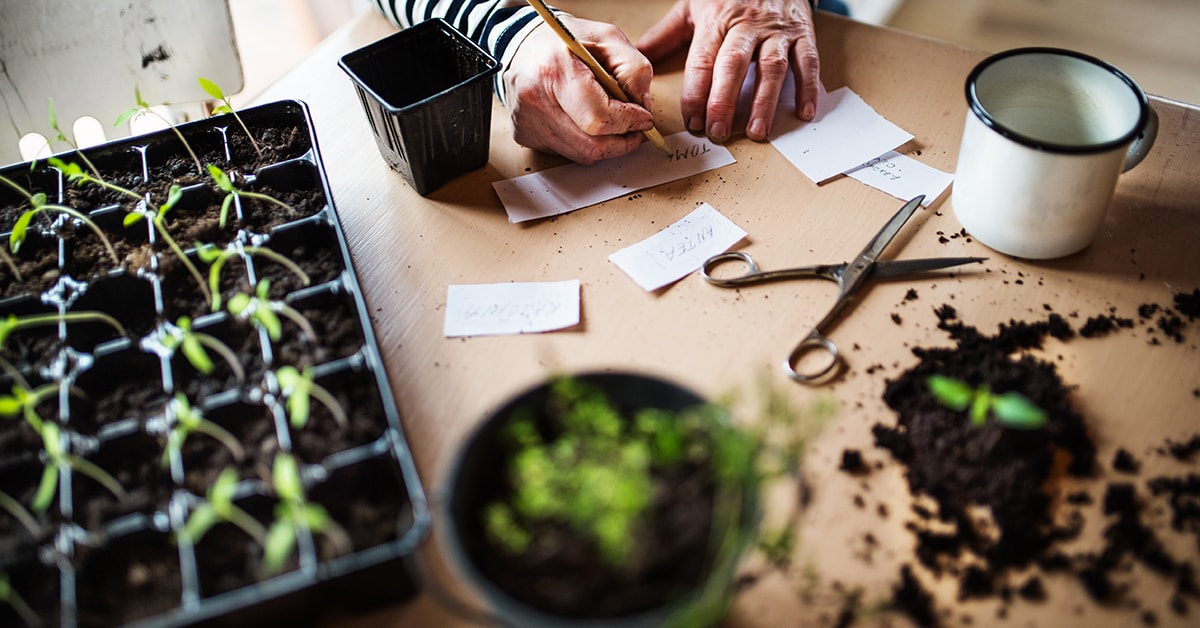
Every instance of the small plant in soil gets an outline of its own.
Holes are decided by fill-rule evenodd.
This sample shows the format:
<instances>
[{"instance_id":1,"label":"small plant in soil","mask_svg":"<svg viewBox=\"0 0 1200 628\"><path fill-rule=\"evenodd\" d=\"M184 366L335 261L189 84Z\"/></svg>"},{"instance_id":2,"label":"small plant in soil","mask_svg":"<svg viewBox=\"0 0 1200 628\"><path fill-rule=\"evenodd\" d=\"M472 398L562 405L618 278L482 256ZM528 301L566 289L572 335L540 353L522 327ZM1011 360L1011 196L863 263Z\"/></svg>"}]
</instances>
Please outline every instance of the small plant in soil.
<instances>
[{"instance_id":1,"label":"small plant in soil","mask_svg":"<svg viewBox=\"0 0 1200 628\"><path fill-rule=\"evenodd\" d=\"M274 373L280 388L280 393L285 400L285 405L290 425L297 429L303 429L307 423L310 416L311 399L315 399L327 408L338 425L343 428L348 427L349 421L344 411L334 396L322 386L314 382L314 369L310 365L301 371L290 365L278 369Z\"/></svg>"},{"instance_id":2,"label":"small plant in soil","mask_svg":"<svg viewBox=\"0 0 1200 628\"><path fill-rule=\"evenodd\" d=\"M44 212L51 212L68 216L88 226L102 241L114 264L120 264L119 259L109 239L100 228L85 214L69 207L47 202L47 196L43 193L32 193L10 179L0 175L0 181L12 189L23 195L32 207L21 214L11 230L9 241L9 247L14 254L18 252L21 246L27 238L29 228L34 217L38 214ZM15 274L19 275L11 258L4 254L8 264Z\"/></svg>"},{"instance_id":3,"label":"small plant in soil","mask_svg":"<svg viewBox=\"0 0 1200 628\"><path fill-rule=\"evenodd\" d=\"M210 243L196 243L196 249L197 255L201 261L209 264L208 283L210 292L213 296L212 303L212 312L220 311L222 304L222 298L220 294L220 283L221 273L226 264L230 259L239 258L243 255L254 256L260 256L280 264L296 275L304 286L311 285L311 279L307 273L288 257L264 246L245 246L240 243L236 242L222 250Z\"/></svg>"},{"instance_id":4,"label":"small plant in soil","mask_svg":"<svg viewBox=\"0 0 1200 628\"><path fill-rule=\"evenodd\" d=\"M242 128L259 158L262 159L262 151L258 144L242 119L233 106L229 98L217 84L209 79L203 77L199 77L198 82L204 91L214 98L223 103L212 108L213 115L227 113L233 115L235 119Z\"/></svg>"},{"instance_id":5,"label":"small plant in soil","mask_svg":"<svg viewBox=\"0 0 1200 628\"><path fill-rule=\"evenodd\" d=\"M989 414L998 422L1004 426L1016 429L1037 429L1045 425L1047 418L1046 412L1026 396L1016 391L1010 391L998 394L992 393L987 385L973 387L961 380L943 375L932 375L927 378L927 384L930 391L943 406L955 411L969 410L971 421L978 428L986 424Z\"/></svg>"},{"instance_id":6,"label":"small plant in soil","mask_svg":"<svg viewBox=\"0 0 1200 628\"><path fill-rule=\"evenodd\" d=\"M31 505L32 510L37 513L45 513L57 492L60 472L65 468L90 477L110 492L119 500L125 499L125 490L118 481L102 468L82 457L72 453L64 445L64 438L57 423L45 422L39 431L42 437L46 463L40 483Z\"/></svg>"},{"instance_id":7,"label":"small plant in soil","mask_svg":"<svg viewBox=\"0 0 1200 628\"><path fill-rule=\"evenodd\" d=\"M38 615L25 601L12 585L11 579L6 572L0 571L0 604L9 606L14 612L27 626L39 626L43 623Z\"/></svg>"},{"instance_id":8,"label":"small plant in soil","mask_svg":"<svg viewBox=\"0 0 1200 628\"><path fill-rule=\"evenodd\" d=\"M164 348L172 355L177 351L181 352L192 367L201 374L208 375L214 371L215 365L208 352L210 350L216 353L230 368L239 383L245 381L245 371L235 353L225 342L210 334L194 331L190 317L182 316L172 325L164 325L164 333L160 340Z\"/></svg>"},{"instance_id":9,"label":"small plant in soil","mask_svg":"<svg viewBox=\"0 0 1200 628\"><path fill-rule=\"evenodd\" d=\"M280 453L275 456L272 468L272 482L278 501L275 510L275 518L267 532L264 548L264 570L268 573L280 572L296 548L298 535L305 529L315 534L323 535L330 543L336 555L348 553L351 549L351 543L348 535L332 518L322 506L307 501L295 458L288 453Z\"/></svg>"},{"instance_id":10,"label":"small plant in soil","mask_svg":"<svg viewBox=\"0 0 1200 628\"><path fill-rule=\"evenodd\" d=\"M32 535L38 535L41 531L41 527L34 516L16 499L0 490L0 510L6 512ZM1 596L0 601L4 601Z\"/></svg>"},{"instance_id":11,"label":"small plant in soil","mask_svg":"<svg viewBox=\"0 0 1200 628\"><path fill-rule=\"evenodd\" d=\"M153 109L140 95L140 89L135 88L135 96L136 106L126 110L119 114L113 126L119 126L130 121L134 116L147 115L155 117L165 123L181 142L194 162L198 176L203 176L204 170L199 159L186 139L176 126L168 119Z\"/></svg>"},{"instance_id":12,"label":"small plant in soil","mask_svg":"<svg viewBox=\"0 0 1200 628\"><path fill-rule=\"evenodd\" d=\"M230 207L236 202L240 203L242 199L256 199L275 204L290 213L295 213L291 206L269 195L238 188L233 182L233 178L216 166L209 163L208 170L212 179L219 189L225 193L219 217L219 227L224 228L227 222Z\"/></svg>"},{"instance_id":13,"label":"small plant in soil","mask_svg":"<svg viewBox=\"0 0 1200 628\"><path fill-rule=\"evenodd\" d=\"M215 525L222 522L229 523L239 528L261 546L266 542L266 530L258 520L234 504L233 500L238 480L237 471L231 468L225 468L206 492L206 499L192 510L184 526L178 534L177 541L185 539L193 546L199 543L202 537Z\"/></svg>"},{"instance_id":14,"label":"small plant in soil","mask_svg":"<svg viewBox=\"0 0 1200 628\"><path fill-rule=\"evenodd\" d=\"M56 141L65 143L70 146L75 153L85 164L96 178L100 178L99 170L96 167L74 141L68 138L59 125L53 99L48 99L48 110L50 127L56 132L56 136L50 141Z\"/></svg>"},{"instance_id":15,"label":"small plant in soil","mask_svg":"<svg viewBox=\"0 0 1200 628\"><path fill-rule=\"evenodd\" d=\"M176 184L170 187L167 200L156 209L148 207L146 210L129 212L123 220L124 227L128 227L146 218L146 211L153 215L151 220L156 232L160 235L170 248L177 258L185 267L198 284L206 301L211 304L214 299L213 295L201 274L182 248L172 236L166 226L166 216L177 204L182 198L182 187Z\"/></svg>"},{"instance_id":16,"label":"small plant in soil","mask_svg":"<svg viewBox=\"0 0 1200 628\"><path fill-rule=\"evenodd\" d=\"M49 314L37 314L22 316L10 314L7 319L0 321L0 348L4 345L10 335L15 332L26 329L43 326L89 322L100 322L111 326L122 336L127 336L128 332L122 324L111 316L103 312L95 311L81 311Z\"/></svg>"},{"instance_id":17,"label":"small plant in soil","mask_svg":"<svg viewBox=\"0 0 1200 628\"><path fill-rule=\"evenodd\" d=\"M272 300L269 295L270 283L266 278L258 282L254 294L240 293L230 298L227 309L232 315L249 321L253 324L266 330L271 341L279 341L282 336L282 323L280 316L284 317L298 325L306 338L311 341L316 338L316 333L311 324L303 314L283 301Z\"/></svg>"},{"instance_id":18,"label":"small plant in soil","mask_svg":"<svg viewBox=\"0 0 1200 628\"><path fill-rule=\"evenodd\" d=\"M182 447L192 433L200 433L212 437L229 450L238 462L244 458L245 452L237 438L219 425L205 418L202 413L191 405L183 394L177 394L168 405L168 415L172 422L167 435L167 444L162 456L162 464L165 468L170 465L172 460L182 460Z\"/></svg>"}]
</instances>

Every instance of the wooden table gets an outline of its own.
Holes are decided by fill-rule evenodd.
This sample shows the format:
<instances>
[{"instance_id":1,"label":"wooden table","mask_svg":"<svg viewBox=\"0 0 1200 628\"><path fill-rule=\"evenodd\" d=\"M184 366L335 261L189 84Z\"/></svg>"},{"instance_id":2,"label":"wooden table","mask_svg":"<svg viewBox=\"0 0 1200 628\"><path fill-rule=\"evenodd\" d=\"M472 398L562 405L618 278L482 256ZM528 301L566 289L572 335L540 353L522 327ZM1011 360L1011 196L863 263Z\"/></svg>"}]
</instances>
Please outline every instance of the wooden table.
<instances>
[{"instance_id":1,"label":"wooden table","mask_svg":"<svg viewBox=\"0 0 1200 628\"><path fill-rule=\"evenodd\" d=\"M901 202L846 177L817 188L768 144L736 139L728 144L738 163L548 220L512 225L490 183L564 163L515 145L505 108L494 106L490 164L422 198L380 158L350 81L335 64L339 56L394 31L381 17L369 12L330 37L308 60L261 96L261 102L299 98L311 107L326 171L410 442L437 518L445 472L460 443L489 410L553 372L624 368L666 376L707 395L751 390L764 375L801 409L829 399L838 405L833 421L814 442L805 468L814 496L802 519L793 579L774 575L740 595L730 620L734 625L814 625L837 607L836 585L864 588L864 607L887 596L902 562L912 562L912 535L903 528L912 504L901 470L872 440L870 426L895 420L880 398L886 381L916 363L912 347L950 345L933 309L951 303L963 321L989 334L1009 320L1043 320L1048 307L1079 326L1088 317L1112 312L1133 319L1142 303L1170 304L1173 294L1200 288L1200 113L1195 106L1154 98L1162 125L1157 145L1143 165L1123 176L1101 235L1085 252L1064 259L1038 263L1008 258L958 234L948 194L912 219L887 252L896 257L979 255L990 257L984 267L959 274L875 285L831 333L847 350L848 373L828 388L806 388L790 382L777 367L791 346L826 310L834 297L831 283L787 283L737 291L716 289L693 276L657 293L644 293L606 257L660 230L706 201L750 233L741 247L769 266L844 260L856 253ZM1138 455L1195 431L1200 413L1200 327L1192 324L1185 342L1151 345L1144 327L1096 339L1048 343L1045 353L1076 392L1074 402L1090 426L1105 466L1119 445ZM903 152L942 171L954 171L965 110L963 83L967 72L985 54L821 13L816 20L824 84L831 90L847 84L884 116L915 135ZM448 284L567 280L582 281L582 324L569 331L533 335L447 339L441 332ZM1089 604L1077 585L1051 582L1051 603L1014 605L1009 621L1052 625L1092 625L1099 621L1137 622L1133 610L1102 611ZM670 5L664 1L575 0L556 3L582 16L614 22L635 39ZM653 91L657 127L666 134L684 130L677 105L684 61L681 54L657 70ZM445 625L458 621L425 596L364 618L338 620L366 625ZM953 580L926 582L938 595L939 606L987 625L995 610L994 602L955 603ZM837 470L844 448L861 449L869 463L883 463L865 482ZM423 553L441 581L455 587L453 570L440 561L436 529ZM809 602L796 593L810 573ZM863 541L868 531L879 542L872 552ZM1160 611L1160 626L1182 618Z\"/></svg>"}]
</instances>

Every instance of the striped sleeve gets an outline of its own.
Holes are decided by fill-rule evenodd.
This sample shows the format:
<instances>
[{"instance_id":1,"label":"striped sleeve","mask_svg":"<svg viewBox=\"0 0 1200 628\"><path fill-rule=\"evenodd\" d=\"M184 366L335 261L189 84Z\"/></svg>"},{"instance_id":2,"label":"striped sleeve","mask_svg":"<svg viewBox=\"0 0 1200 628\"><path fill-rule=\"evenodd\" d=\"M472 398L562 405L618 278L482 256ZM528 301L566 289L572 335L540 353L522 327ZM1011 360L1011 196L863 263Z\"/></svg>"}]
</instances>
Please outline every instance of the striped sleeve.
<instances>
[{"instance_id":1,"label":"striped sleeve","mask_svg":"<svg viewBox=\"0 0 1200 628\"><path fill-rule=\"evenodd\" d=\"M539 18L534 10L523 1L517 0L371 0L377 9L391 22L402 29L435 17L443 18L458 30L465 34L494 56L503 67L507 67L521 42L538 23ZM495 78L495 90L501 101L505 100L502 73L498 73Z\"/></svg>"}]
</instances>

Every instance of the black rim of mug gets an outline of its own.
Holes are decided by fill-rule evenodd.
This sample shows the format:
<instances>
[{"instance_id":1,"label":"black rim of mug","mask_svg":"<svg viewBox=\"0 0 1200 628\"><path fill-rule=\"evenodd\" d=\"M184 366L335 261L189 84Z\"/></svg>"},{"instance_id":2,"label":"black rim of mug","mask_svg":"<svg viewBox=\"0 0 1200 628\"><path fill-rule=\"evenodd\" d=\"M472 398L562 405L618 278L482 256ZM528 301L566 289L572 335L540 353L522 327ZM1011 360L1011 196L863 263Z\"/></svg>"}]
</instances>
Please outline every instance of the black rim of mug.
<instances>
[{"instance_id":1,"label":"black rim of mug","mask_svg":"<svg viewBox=\"0 0 1200 628\"><path fill-rule=\"evenodd\" d=\"M1125 73L1111 64L1091 55L1071 50L1051 47L1027 47L1012 49L991 55L977 64L967 77L965 86L967 102L973 114L985 125L999 134L1027 147L1041 151L1074 154L1092 154L1105 152L1128 145L1143 133L1148 121L1150 104L1147 96L1137 83ZM1035 139L1012 130L993 118L979 101L976 91L976 84L982 74L995 63L1011 57L1037 54L1069 56L1089 63L1108 71L1127 85L1139 101L1139 115L1136 123L1131 130L1116 139L1101 143L1083 146L1062 144Z\"/></svg>"}]
</instances>

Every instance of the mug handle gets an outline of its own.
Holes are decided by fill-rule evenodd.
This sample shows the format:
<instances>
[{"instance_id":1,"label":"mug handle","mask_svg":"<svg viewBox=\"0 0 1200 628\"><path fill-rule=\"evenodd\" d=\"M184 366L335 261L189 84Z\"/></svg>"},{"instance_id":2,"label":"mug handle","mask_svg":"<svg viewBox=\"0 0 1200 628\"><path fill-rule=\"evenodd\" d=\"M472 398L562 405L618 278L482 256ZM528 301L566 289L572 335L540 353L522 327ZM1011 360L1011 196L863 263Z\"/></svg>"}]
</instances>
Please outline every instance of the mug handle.
<instances>
[{"instance_id":1,"label":"mug handle","mask_svg":"<svg viewBox=\"0 0 1200 628\"><path fill-rule=\"evenodd\" d=\"M1147 104L1148 115L1147 120L1140 134L1134 139L1127 152L1121 173L1127 172L1142 162L1154 144L1159 129L1159 118L1153 106Z\"/></svg>"}]
</instances>

